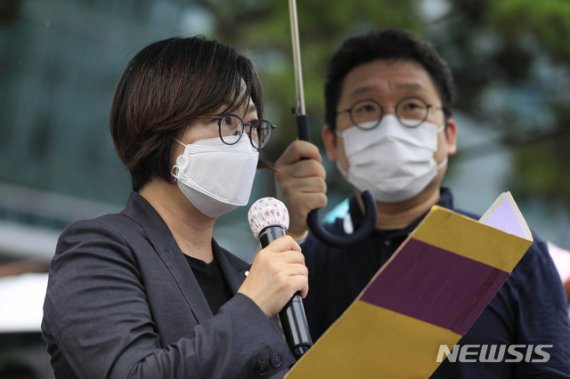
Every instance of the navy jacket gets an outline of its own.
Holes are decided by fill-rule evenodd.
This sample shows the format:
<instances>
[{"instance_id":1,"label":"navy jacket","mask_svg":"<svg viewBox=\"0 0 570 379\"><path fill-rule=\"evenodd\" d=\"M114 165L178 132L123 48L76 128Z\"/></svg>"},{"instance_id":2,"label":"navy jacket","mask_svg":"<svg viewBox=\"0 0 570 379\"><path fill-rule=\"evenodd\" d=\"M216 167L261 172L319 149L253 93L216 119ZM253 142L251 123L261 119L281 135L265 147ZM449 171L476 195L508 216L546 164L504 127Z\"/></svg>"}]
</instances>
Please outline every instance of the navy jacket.
<instances>
[{"instance_id":1,"label":"navy jacket","mask_svg":"<svg viewBox=\"0 0 570 379\"><path fill-rule=\"evenodd\" d=\"M51 265L42 326L56 378L247 378L281 376L294 361L278 325L264 314L256 304L244 295L236 294L214 316L191 269L163 220L140 194L132 193L126 208L119 214L106 215L96 219L73 224L62 233ZM227 252L212 241L215 256L231 289L235 293L244 279L248 264Z\"/></svg>"},{"instance_id":2,"label":"navy jacket","mask_svg":"<svg viewBox=\"0 0 570 379\"><path fill-rule=\"evenodd\" d=\"M570 322L567 305L559 277L545 244L534 235L534 242L506 282L467 333L458 343L459 345L476 344L510 345L515 344L553 344L552 349L545 350L551 355L548 363L476 363L452 363L445 360L431 377L435 379L464 379L549 378L570 378ZM326 247L310 234L302 247L309 273L310 290L304 304L312 336L316 340L351 304L375 274L424 217L420 217L405 229L385 231L376 230L363 242L344 250ZM351 221L355 230L361 224L362 215L354 198L351 198L348 219L338 218L332 223L324 225L330 232L341 235L347 233L347 220ZM454 209L452 195L448 189L442 188L442 193L438 204L449 209ZM478 218L474 215L458 211L471 217Z\"/></svg>"}]
</instances>

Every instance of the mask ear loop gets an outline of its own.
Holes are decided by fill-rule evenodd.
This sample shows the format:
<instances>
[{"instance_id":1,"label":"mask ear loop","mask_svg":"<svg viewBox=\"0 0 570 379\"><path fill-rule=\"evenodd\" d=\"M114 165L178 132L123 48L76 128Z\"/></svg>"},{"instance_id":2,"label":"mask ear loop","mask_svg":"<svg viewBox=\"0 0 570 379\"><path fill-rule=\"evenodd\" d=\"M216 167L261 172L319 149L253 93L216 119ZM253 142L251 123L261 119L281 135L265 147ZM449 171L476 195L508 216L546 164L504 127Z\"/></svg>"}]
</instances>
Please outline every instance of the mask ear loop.
<instances>
[{"instance_id":1,"label":"mask ear loop","mask_svg":"<svg viewBox=\"0 0 570 379\"><path fill-rule=\"evenodd\" d=\"M178 165L176 163L172 168L170 174L171 172L172 179L172 183L176 183L178 179L178 175L180 171L180 169ZM174 140L184 147L188 146L176 138L174 138Z\"/></svg>"},{"instance_id":2,"label":"mask ear loop","mask_svg":"<svg viewBox=\"0 0 570 379\"><path fill-rule=\"evenodd\" d=\"M447 166L448 162L448 158L446 156L438 165L436 161L436 168L438 172ZM446 128L446 124L441 126L440 126L436 129L436 133L438 134L442 132L445 132Z\"/></svg>"},{"instance_id":3,"label":"mask ear loop","mask_svg":"<svg viewBox=\"0 0 570 379\"><path fill-rule=\"evenodd\" d=\"M172 177L171 181L172 183L176 183L178 179L179 167L176 165L174 165L171 170L171 175Z\"/></svg>"},{"instance_id":4,"label":"mask ear loop","mask_svg":"<svg viewBox=\"0 0 570 379\"><path fill-rule=\"evenodd\" d=\"M439 171L445 167L446 167L448 163L448 159L447 157L443 159L441 163L437 164L436 169Z\"/></svg>"}]
</instances>

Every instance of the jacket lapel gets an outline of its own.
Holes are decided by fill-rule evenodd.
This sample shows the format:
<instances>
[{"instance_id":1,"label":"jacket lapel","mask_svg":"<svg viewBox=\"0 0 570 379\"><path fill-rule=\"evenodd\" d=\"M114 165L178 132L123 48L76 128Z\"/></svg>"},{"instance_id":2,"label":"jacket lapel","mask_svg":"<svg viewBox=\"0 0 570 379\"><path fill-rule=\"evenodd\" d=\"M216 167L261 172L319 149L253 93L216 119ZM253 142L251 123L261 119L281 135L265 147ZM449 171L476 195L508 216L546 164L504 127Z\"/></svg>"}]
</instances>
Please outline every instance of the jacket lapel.
<instances>
[{"instance_id":1,"label":"jacket lapel","mask_svg":"<svg viewBox=\"0 0 570 379\"><path fill-rule=\"evenodd\" d=\"M212 313L199 285L183 254L178 247L170 231L162 219L145 199L137 193L132 192L130 196L127 206L123 212L125 214L133 219L143 227L150 243L167 269L170 273L176 285L180 290L191 312L194 316L197 322L200 323L211 317Z\"/></svg>"},{"instance_id":2,"label":"jacket lapel","mask_svg":"<svg viewBox=\"0 0 570 379\"><path fill-rule=\"evenodd\" d=\"M233 294L235 294L247 276L245 274L249 267L249 264L234 256L218 245L215 240L211 242L215 257L219 264L223 274Z\"/></svg>"}]
</instances>

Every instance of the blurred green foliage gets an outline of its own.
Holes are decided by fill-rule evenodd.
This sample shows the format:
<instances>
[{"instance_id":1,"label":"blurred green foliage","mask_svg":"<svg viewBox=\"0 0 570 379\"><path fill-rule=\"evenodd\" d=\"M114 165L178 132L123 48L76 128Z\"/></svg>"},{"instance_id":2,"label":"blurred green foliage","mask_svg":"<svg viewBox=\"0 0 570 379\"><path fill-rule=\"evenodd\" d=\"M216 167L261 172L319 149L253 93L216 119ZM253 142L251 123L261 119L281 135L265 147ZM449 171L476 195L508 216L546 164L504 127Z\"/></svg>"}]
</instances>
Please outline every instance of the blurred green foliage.
<instances>
[{"instance_id":1,"label":"blurred green foliage","mask_svg":"<svg viewBox=\"0 0 570 379\"><path fill-rule=\"evenodd\" d=\"M501 143L512 147L515 169L506 183L521 199L528 198L538 199L557 206L562 202L570 209L570 178L567 172L570 150L569 122L570 46L566 41L570 33L570 0L537 1L533 0L487 0L377 1L359 0L323 2L315 0L297 1L306 105L312 128L312 138L315 143L321 144L320 132L323 122L323 83L327 60L344 39L354 34L380 27L396 27L408 29L431 41L449 63L454 73L458 92L457 111L467 114L479 125L482 133L489 129L499 131ZM288 1L203 1L197 3L215 16L215 36L248 53L257 63L263 78L269 115L280 127L270 149L264 153L268 159L276 159L288 143L297 136L291 108L295 105L294 71L292 64ZM460 152L455 159L475 159L479 155L491 153L483 147L478 151Z\"/></svg>"},{"instance_id":2,"label":"blurred green foliage","mask_svg":"<svg viewBox=\"0 0 570 379\"><path fill-rule=\"evenodd\" d=\"M279 125L269 147L262 155L274 161L296 136L295 118L291 111L296 101L288 0L126 0L119 2L108 0L54 0L47 5L44 0L5 0L0 3L0 148L0 181L116 203L128 185L127 174L117 161L106 131L108 109L113 88L127 60L143 46L152 41L176 34L192 33L203 28L205 34L228 43L254 60L262 77L266 101L266 116ZM297 4L305 96L313 141L320 145L323 120L323 83L328 59L346 37L381 27L395 27L408 29L429 40L449 63L454 73L458 91L456 111L476 122L482 135L500 134L499 142L510 149L515 167L505 185L516 192L517 199L531 198L570 208L570 181L566 169L570 154L568 147L570 88L570 0L399 0L335 0L331 1L299 0ZM493 152L482 145L463 150L470 142L460 140L460 152L450 161L451 175L454 161L476 158ZM338 175L331 175L329 187L333 196L342 189ZM268 176L259 192L268 194L274 189ZM11 161L21 162L22 166L16 176ZM35 155L28 154L31 145Z\"/></svg>"}]
</instances>

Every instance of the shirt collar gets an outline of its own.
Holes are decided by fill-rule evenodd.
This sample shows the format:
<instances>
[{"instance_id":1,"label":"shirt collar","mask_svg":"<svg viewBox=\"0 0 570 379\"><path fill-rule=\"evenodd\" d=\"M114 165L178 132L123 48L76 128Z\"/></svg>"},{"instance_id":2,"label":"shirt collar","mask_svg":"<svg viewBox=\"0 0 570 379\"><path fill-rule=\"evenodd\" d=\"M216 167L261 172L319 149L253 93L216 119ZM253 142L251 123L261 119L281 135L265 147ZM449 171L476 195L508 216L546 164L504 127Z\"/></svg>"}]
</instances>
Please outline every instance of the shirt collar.
<instances>
[{"instance_id":1,"label":"shirt collar","mask_svg":"<svg viewBox=\"0 0 570 379\"><path fill-rule=\"evenodd\" d=\"M384 237L396 238L402 236L406 236L414 230L427 214L426 212L404 228L400 229L382 231L375 229L373 233L378 236ZM359 228L363 220L363 214L354 195L349 200L349 212L355 231ZM446 187L440 187L440 198L436 204L449 209L453 209L453 196L450 189ZM377 215L377 217L381 217L381 215Z\"/></svg>"}]
</instances>

